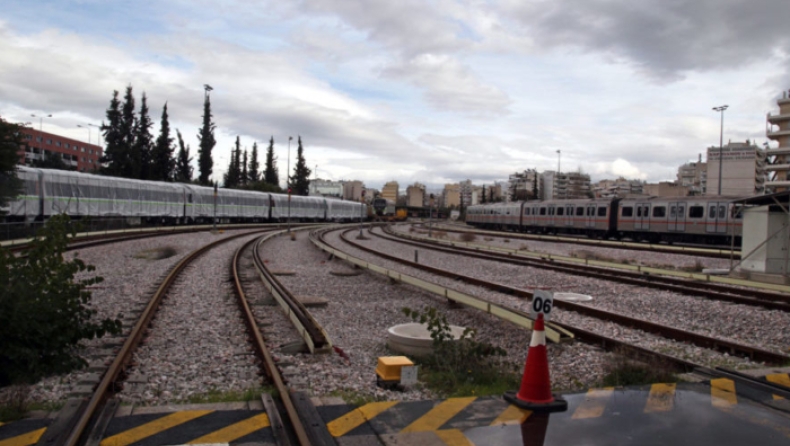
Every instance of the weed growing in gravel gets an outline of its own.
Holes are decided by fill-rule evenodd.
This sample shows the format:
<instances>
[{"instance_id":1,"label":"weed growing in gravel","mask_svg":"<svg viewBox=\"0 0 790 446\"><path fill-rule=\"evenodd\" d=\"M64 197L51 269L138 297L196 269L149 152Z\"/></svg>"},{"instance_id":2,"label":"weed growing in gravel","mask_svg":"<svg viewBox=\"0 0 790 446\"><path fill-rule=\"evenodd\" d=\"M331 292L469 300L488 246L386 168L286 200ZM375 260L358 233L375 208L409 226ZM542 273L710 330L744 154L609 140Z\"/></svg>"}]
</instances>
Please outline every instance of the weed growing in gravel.
<instances>
[{"instance_id":1,"label":"weed growing in gravel","mask_svg":"<svg viewBox=\"0 0 790 446\"><path fill-rule=\"evenodd\" d=\"M507 239L507 238L502 241L505 243L510 243L510 239Z\"/></svg>"},{"instance_id":2,"label":"weed growing in gravel","mask_svg":"<svg viewBox=\"0 0 790 446\"><path fill-rule=\"evenodd\" d=\"M634 359L624 350L616 350L613 355L609 356L608 361L605 365L607 373L603 379L603 386L621 386L638 385L656 383L665 383L676 382L679 380L670 365L662 361L655 359L644 361Z\"/></svg>"},{"instance_id":3,"label":"weed growing in gravel","mask_svg":"<svg viewBox=\"0 0 790 446\"><path fill-rule=\"evenodd\" d=\"M166 247L162 247L141 251L133 255L133 257L141 259L152 260L156 260L165 259L173 256L177 254L177 250L173 247L169 246L164 246Z\"/></svg>"},{"instance_id":4,"label":"weed growing in gravel","mask_svg":"<svg viewBox=\"0 0 790 446\"><path fill-rule=\"evenodd\" d=\"M493 241L493 238L491 237L484 237L483 240L487 242Z\"/></svg>"},{"instance_id":5,"label":"weed growing in gravel","mask_svg":"<svg viewBox=\"0 0 790 446\"><path fill-rule=\"evenodd\" d=\"M292 241L296 241L297 239L297 237L296 232L290 232L289 234L291 242Z\"/></svg>"},{"instance_id":6,"label":"weed growing in gravel","mask_svg":"<svg viewBox=\"0 0 790 446\"><path fill-rule=\"evenodd\" d=\"M698 273L703 271L704 267L704 266L698 258L693 265L689 266L678 266L677 269L682 271L691 272L696 272Z\"/></svg>"},{"instance_id":7,"label":"weed growing in gravel","mask_svg":"<svg viewBox=\"0 0 790 446\"><path fill-rule=\"evenodd\" d=\"M30 410L28 400L30 389L28 385L21 384L19 385L12 385L5 388L0 393L0 422L5 422L17 420L24 417L28 410Z\"/></svg>"},{"instance_id":8,"label":"weed growing in gravel","mask_svg":"<svg viewBox=\"0 0 790 446\"><path fill-rule=\"evenodd\" d=\"M187 400L188 403L198 404L209 403L235 402L240 401L250 401L259 399L261 394L264 393L272 394L274 389L270 387L256 387L241 391L219 391L215 389L212 389L205 393L201 394L192 394Z\"/></svg>"},{"instance_id":9,"label":"weed growing in gravel","mask_svg":"<svg viewBox=\"0 0 790 446\"><path fill-rule=\"evenodd\" d=\"M509 389L518 387L520 377L509 363L503 360L506 353L503 349L475 340L475 330L467 327L459 340L454 341L450 327L445 315L440 313L435 308L427 307L422 312L405 308L401 310L415 321L426 325L433 341L434 354L421 359L420 378L428 388L443 397L475 396L495 394L500 394Z\"/></svg>"},{"instance_id":10,"label":"weed growing in gravel","mask_svg":"<svg viewBox=\"0 0 790 446\"><path fill-rule=\"evenodd\" d=\"M433 231L433 237L436 238L442 239L446 238L447 234L445 231Z\"/></svg>"}]
</instances>

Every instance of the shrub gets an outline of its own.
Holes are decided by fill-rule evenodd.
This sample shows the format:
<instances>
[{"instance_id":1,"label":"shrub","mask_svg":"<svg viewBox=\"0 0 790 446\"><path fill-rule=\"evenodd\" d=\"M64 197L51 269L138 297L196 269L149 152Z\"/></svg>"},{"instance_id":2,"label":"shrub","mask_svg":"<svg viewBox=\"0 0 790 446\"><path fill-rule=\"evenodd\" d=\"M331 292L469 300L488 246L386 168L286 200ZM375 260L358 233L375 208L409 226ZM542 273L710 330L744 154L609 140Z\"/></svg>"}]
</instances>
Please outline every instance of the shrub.
<instances>
[{"instance_id":1,"label":"shrub","mask_svg":"<svg viewBox=\"0 0 790 446\"><path fill-rule=\"evenodd\" d=\"M69 372L87 364L79 355L82 340L102 336L107 333L118 334L121 330L120 320L105 319L100 321L93 320L97 311L88 308L92 296L86 287L102 282L104 278L96 277L75 280L75 274L96 270L93 266L87 265L75 256L70 260L65 260L63 255L68 242L68 234L77 232L69 227L69 217L63 215L52 218L39 232L25 256L16 256L4 249L0 249L0 387L12 384L32 383L47 375Z\"/></svg>"},{"instance_id":2,"label":"shrub","mask_svg":"<svg viewBox=\"0 0 790 446\"><path fill-rule=\"evenodd\" d=\"M471 242L476 240L477 238L475 234L469 232L465 232L460 235L460 239L465 242Z\"/></svg>"},{"instance_id":3,"label":"shrub","mask_svg":"<svg viewBox=\"0 0 790 446\"><path fill-rule=\"evenodd\" d=\"M433 354L423 359L424 367L421 371L421 376L428 386L443 395L452 396L491 394L501 393L508 389L518 385L519 376L513 372L512 367L501 359L507 354L503 349L475 340L476 330L466 327L459 340L455 341L445 315L430 307L421 312L404 307L402 311L413 320L426 325L433 341Z\"/></svg>"}]
</instances>

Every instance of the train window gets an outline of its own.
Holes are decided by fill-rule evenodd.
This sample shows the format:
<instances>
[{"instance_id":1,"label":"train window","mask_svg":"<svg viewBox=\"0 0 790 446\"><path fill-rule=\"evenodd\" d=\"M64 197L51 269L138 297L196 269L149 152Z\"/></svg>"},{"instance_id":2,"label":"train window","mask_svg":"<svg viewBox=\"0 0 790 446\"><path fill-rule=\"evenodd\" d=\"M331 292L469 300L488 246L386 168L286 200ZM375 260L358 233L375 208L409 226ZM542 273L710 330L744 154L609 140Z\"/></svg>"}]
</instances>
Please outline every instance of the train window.
<instances>
[{"instance_id":1,"label":"train window","mask_svg":"<svg viewBox=\"0 0 790 446\"><path fill-rule=\"evenodd\" d=\"M601 217L605 217L607 214L607 208L602 206L603 207L598 207L597 212L597 216Z\"/></svg>"},{"instance_id":2,"label":"train window","mask_svg":"<svg viewBox=\"0 0 790 446\"><path fill-rule=\"evenodd\" d=\"M546 215L546 209L545 207L541 207L540 210L540 215Z\"/></svg>"},{"instance_id":3,"label":"train window","mask_svg":"<svg viewBox=\"0 0 790 446\"><path fill-rule=\"evenodd\" d=\"M677 207L675 206L670 206L670 217L671 219L675 219L677 215Z\"/></svg>"},{"instance_id":4,"label":"train window","mask_svg":"<svg viewBox=\"0 0 790 446\"><path fill-rule=\"evenodd\" d=\"M685 206L679 206L677 212L677 218L685 218Z\"/></svg>"},{"instance_id":5,"label":"train window","mask_svg":"<svg viewBox=\"0 0 790 446\"><path fill-rule=\"evenodd\" d=\"M576 207L575 215L578 216L583 216L584 214L584 208L580 206L578 207Z\"/></svg>"},{"instance_id":6,"label":"train window","mask_svg":"<svg viewBox=\"0 0 790 446\"><path fill-rule=\"evenodd\" d=\"M560 207L561 208L557 208L557 215L564 215L564 208Z\"/></svg>"},{"instance_id":7,"label":"train window","mask_svg":"<svg viewBox=\"0 0 790 446\"><path fill-rule=\"evenodd\" d=\"M704 207L700 206L691 206L689 209L689 218L700 218L704 217Z\"/></svg>"},{"instance_id":8,"label":"train window","mask_svg":"<svg viewBox=\"0 0 790 446\"><path fill-rule=\"evenodd\" d=\"M665 217L666 215L666 207L664 206L656 206L653 208L653 212L652 216L655 217Z\"/></svg>"},{"instance_id":9,"label":"train window","mask_svg":"<svg viewBox=\"0 0 790 446\"><path fill-rule=\"evenodd\" d=\"M629 206L627 207L623 207L622 210L622 217L632 217L633 215L633 207Z\"/></svg>"},{"instance_id":10,"label":"train window","mask_svg":"<svg viewBox=\"0 0 790 446\"><path fill-rule=\"evenodd\" d=\"M709 207L708 219L715 219L716 217L716 207L717 206L713 205Z\"/></svg>"},{"instance_id":11,"label":"train window","mask_svg":"<svg viewBox=\"0 0 790 446\"><path fill-rule=\"evenodd\" d=\"M725 219L726 214L726 207L722 205L720 205L719 208L719 219Z\"/></svg>"}]
</instances>

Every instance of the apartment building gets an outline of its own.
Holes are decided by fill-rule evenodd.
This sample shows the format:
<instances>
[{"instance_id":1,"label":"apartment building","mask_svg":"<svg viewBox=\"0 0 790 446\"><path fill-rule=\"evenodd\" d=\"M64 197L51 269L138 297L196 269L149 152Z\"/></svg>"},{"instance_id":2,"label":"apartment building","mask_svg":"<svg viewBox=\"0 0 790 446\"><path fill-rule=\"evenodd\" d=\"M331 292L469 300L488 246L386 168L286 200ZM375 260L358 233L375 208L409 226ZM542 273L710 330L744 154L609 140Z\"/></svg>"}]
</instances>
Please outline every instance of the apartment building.
<instances>
[{"instance_id":1,"label":"apartment building","mask_svg":"<svg viewBox=\"0 0 790 446\"><path fill-rule=\"evenodd\" d=\"M87 143L77 140L38 130L28 127L22 127L24 145L18 150L19 164L30 165L35 161L44 160L47 155L55 154L61 157L66 165L78 171L89 172L97 170L101 167L100 160L104 151L100 146Z\"/></svg>"},{"instance_id":2,"label":"apartment building","mask_svg":"<svg viewBox=\"0 0 790 446\"><path fill-rule=\"evenodd\" d=\"M730 142L722 147L709 147L707 151L707 168L706 195L719 195L719 175L720 169L722 178L721 189L721 195L738 196L749 196L764 193L766 178L766 152L748 140L744 143L736 142ZM721 167L719 157L720 151L722 160Z\"/></svg>"}]
</instances>

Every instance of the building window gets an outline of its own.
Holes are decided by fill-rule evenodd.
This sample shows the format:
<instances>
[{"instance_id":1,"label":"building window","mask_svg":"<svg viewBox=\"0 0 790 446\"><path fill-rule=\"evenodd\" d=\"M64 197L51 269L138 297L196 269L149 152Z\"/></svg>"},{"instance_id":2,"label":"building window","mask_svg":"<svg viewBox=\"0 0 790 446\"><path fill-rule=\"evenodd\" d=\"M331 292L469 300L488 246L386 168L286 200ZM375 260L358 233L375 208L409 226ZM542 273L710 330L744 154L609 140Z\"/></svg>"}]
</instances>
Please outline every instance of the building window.
<instances>
[{"instance_id":1,"label":"building window","mask_svg":"<svg viewBox=\"0 0 790 446\"><path fill-rule=\"evenodd\" d=\"M64 143L64 148L68 149L69 147L70 149L70 144L68 143Z\"/></svg>"},{"instance_id":2,"label":"building window","mask_svg":"<svg viewBox=\"0 0 790 446\"><path fill-rule=\"evenodd\" d=\"M51 139L47 139L46 142L48 144L52 144L52 140Z\"/></svg>"},{"instance_id":3,"label":"building window","mask_svg":"<svg viewBox=\"0 0 790 446\"><path fill-rule=\"evenodd\" d=\"M84 152L86 151L85 147L81 147L81 152L85 153Z\"/></svg>"},{"instance_id":4,"label":"building window","mask_svg":"<svg viewBox=\"0 0 790 446\"><path fill-rule=\"evenodd\" d=\"M60 141L56 141L55 144L58 148L59 147L61 146L61 142Z\"/></svg>"},{"instance_id":5,"label":"building window","mask_svg":"<svg viewBox=\"0 0 790 446\"><path fill-rule=\"evenodd\" d=\"M37 138L36 136L36 141L38 142L42 142L42 137L38 136Z\"/></svg>"}]
</instances>

